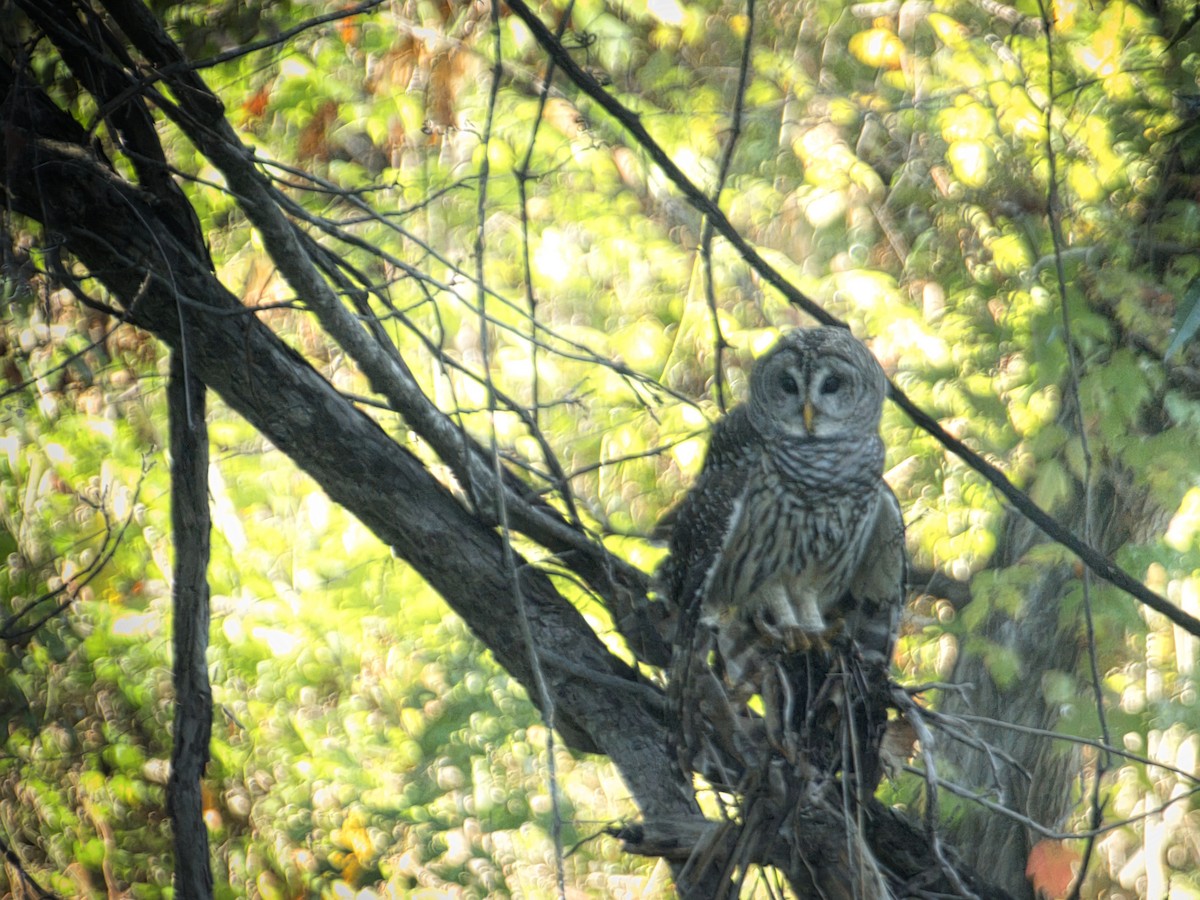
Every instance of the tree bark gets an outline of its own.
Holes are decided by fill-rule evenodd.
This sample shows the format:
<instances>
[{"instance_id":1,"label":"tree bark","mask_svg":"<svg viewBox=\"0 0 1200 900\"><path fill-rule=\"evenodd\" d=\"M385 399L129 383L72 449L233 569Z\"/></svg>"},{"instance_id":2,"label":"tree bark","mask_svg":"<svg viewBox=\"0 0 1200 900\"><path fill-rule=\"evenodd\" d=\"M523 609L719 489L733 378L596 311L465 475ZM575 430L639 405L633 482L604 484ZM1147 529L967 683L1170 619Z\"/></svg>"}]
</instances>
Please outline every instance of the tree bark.
<instances>
[{"instance_id":1,"label":"tree bark","mask_svg":"<svg viewBox=\"0 0 1200 900\"><path fill-rule=\"evenodd\" d=\"M184 351L172 352L168 392L171 462L172 523L175 553L173 595L173 629L175 710L171 770L168 786L168 808L173 823L176 861L175 886L179 896L188 900L206 900L212 896L213 880L209 857L208 831L203 817L201 782L209 757L213 707L206 658L209 634L210 611L207 575L210 553L211 518L208 502L208 443L205 419L205 384L189 372Z\"/></svg>"}]
</instances>

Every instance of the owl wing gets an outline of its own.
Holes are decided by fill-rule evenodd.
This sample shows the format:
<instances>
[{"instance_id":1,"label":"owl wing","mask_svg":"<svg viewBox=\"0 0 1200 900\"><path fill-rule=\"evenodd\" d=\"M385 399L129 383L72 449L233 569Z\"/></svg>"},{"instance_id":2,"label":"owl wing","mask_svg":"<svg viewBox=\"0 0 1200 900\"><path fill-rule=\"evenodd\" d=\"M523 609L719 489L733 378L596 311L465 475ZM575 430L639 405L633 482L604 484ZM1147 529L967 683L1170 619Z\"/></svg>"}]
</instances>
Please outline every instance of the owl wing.
<instances>
[{"instance_id":1,"label":"owl wing","mask_svg":"<svg viewBox=\"0 0 1200 900\"><path fill-rule=\"evenodd\" d=\"M714 426L704 464L696 482L677 509L670 542L670 554L659 573L658 580L667 601L681 618L693 618L698 615L700 596L713 567L720 561L722 551L737 518L748 472L759 462L761 451L757 435L743 407L737 407Z\"/></svg>"},{"instance_id":2,"label":"owl wing","mask_svg":"<svg viewBox=\"0 0 1200 900\"><path fill-rule=\"evenodd\" d=\"M714 426L701 474L676 510L668 555L656 578L674 619L669 696L674 717L674 740L683 770L732 771L733 761L751 758L744 734L747 726L707 662L712 645L712 632L699 627L702 605L711 580L721 563L730 538L739 525L749 473L761 463L761 440L742 407L737 407Z\"/></svg>"},{"instance_id":3,"label":"owl wing","mask_svg":"<svg viewBox=\"0 0 1200 900\"><path fill-rule=\"evenodd\" d=\"M851 579L847 595L842 601L844 633L856 643L866 658L889 665L905 599L907 560L904 545L904 526L899 503L886 483L879 481L880 495L870 536L862 559Z\"/></svg>"}]
</instances>

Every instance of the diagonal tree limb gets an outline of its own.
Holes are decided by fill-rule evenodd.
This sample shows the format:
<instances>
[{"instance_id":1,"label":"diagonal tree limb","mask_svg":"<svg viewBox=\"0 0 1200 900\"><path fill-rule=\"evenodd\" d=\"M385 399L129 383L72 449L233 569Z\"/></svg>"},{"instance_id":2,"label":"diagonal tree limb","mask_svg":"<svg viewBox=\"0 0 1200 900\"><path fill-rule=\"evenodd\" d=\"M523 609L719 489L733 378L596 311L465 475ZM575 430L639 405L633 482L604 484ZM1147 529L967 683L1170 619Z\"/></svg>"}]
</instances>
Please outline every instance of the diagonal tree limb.
<instances>
[{"instance_id":1,"label":"diagonal tree limb","mask_svg":"<svg viewBox=\"0 0 1200 900\"><path fill-rule=\"evenodd\" d=\"M486 451L464 436L456 424L429 401L401 359L380 343L352 316L313 263L300 232L277 205L268 180L254 164L252 152L241 142L225 118L222 104L196 72L186 66L182 50L171 40L149 9L135 0L110 0L103 5L173 91L177 103L159 99L160 106L222 173L288 283L315 313L326 331L357 363L372 384L434 448L456 474L488 521L498 522L497 499L492 488L494 481ZM504 472L505 504L514 527L559 556L609 602L618 624L636 652L652 657L662 652L653 646L654 632L645 628L639 604L645 593L645 578L636 569L617 559L532 494L517 478Z\"/></svg>"},{"instance_id":2,"label":"diagonal tree limb","mask_svg":"<svg viewBox=\"0 0 1200 900\"><path fill-rule=\"evenodd\" d=\"M165 233L154 198L117 177L83 145L44 139L24 125L35 124L63 136L71 131L60 111L54 121L31 123L12 113L16 106L50 116L53 104L6 104L10 142L0 145L0 167L8 174L3 187L10 209L40 221L119 299L132 303L131 320L176 347L181 339L179 309L188 309L191 371L315 479L335 501L343 505L415 568L485 642L502 666L527 688L532 688L528 649L519 627L501 536L467 509L421 464L246 310L192 251ZM520 556L514 555L534 639L540 646L563 648L574 665L546 669L548 687L559 711L559 731L573 748L609 755L620 769L640 807L649 814L672 816L697 814L694 798L666 751L666 734L658 704L640 695L650 687L631 668L607 650L575 607L559 594L548 577ZM604 682L614 677L639 688L620 693ZM105 234L98 234L88 223L105 222Z\"/></svg>"},{"instance_id":3,"label":"diagonal tree limb","mask_svg":"<svg viewBox=\"0 0 1200 900\"><path fill-rule=\"evenodd\" d=\"M605 90L595 77L581 67L523 0L506 0L511 10L527 25L540 45L574 84L620 123L687 200L732 245L747 264L794 305L825 325L847 326L790 283L785 276L769 264L735 228L716 203L684 174L646 129L638 115ZM941 427L931 415L921 409L898 387L889 381L889 395L894 403L925 431L989 482L995 489L1042 532L1077 555L1087 568L1193 635L1200 636L1200 621L1119 568L1111 559L1049 515L993 465Z\"/></svg>"}]
</instances>

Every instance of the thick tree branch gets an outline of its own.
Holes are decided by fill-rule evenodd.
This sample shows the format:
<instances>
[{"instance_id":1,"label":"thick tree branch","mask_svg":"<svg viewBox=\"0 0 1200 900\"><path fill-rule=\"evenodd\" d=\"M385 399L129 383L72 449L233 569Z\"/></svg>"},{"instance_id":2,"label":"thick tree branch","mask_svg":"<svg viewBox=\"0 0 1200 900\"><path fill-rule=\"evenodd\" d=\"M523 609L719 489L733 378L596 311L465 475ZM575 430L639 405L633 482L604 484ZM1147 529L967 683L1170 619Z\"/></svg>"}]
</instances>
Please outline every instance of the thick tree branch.
<instances>
[{"instance_id":1,"label":"thick tree branch","mask_svg":"<svg viewBox=\"0 0 1200 900\"><path fill-rule=\"evenodd\" d=\"M430 583L494 653L498 662L525 686L532 686L528 649L518 626L510 579L506 577L503 543L494 530L466 509L422 465L239 304L189 248L177 242L156 215L161 209L148 194L122 181L81 143L43 139L38 132L87 139L79 128L41 94L24 86L16 97L12 81L2 110L9 128L0 156L7 205L14 211L40 221L120 299L131 305L131 320L177 348L181 342L179 309L187 311L190 370L307 472L339 503L359 518ZM573 666L548 668L547 681L559 713L559 730L573 747L607 754L620 769L641 809L649 816L695 815L695 801L668 753L666 732L657 704L645 702L639 693L649 688L632 669L608 652L579 612L557 592L547 576L519 556L515 559L535 641L542 647L568 648ZM615 677L643 687L627 692L613 691L608 681ZM103 235L88 225L105 222Z\"/></svg>"}]
</instances>

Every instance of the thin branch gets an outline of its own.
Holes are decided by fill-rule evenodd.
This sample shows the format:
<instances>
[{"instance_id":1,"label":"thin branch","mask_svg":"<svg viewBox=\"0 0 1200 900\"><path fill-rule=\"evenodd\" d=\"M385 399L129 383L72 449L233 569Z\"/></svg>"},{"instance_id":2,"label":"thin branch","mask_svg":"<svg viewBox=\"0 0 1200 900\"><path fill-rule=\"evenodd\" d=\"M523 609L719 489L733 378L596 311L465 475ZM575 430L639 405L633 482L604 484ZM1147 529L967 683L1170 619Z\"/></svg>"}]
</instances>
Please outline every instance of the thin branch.
<instances>
[{"instance_id":1,"label":"thin branch","mask_svg":"<svg viewBox=\"0 0 1200 900\"><path fill-rule=\"evenodd\" d=\"M101 547L92 562L79 575L57 588L44 593L0 622L0 640L18 642L27 639L52 618L68 609L83 588L96 578L114 556L135 516L139 496L150 464L144 461L142 472L133 493L129 506L130 512L118 529L114 528L101 496L99 503L80 498L96 508L104 520L104 536ZM65 595L65 597L35 620L21 627L16 627L18 622L40 606Z\"/></svg>"},{"instance_id":2,"label":"thin branch","mask_svg":"<svg viewBox=\"0 0 1200 900\"><path fill-rule=\"evenodd\" d=\"M496 426L497 396L493 380L489 328L486 315L487 303L485 268L487 203L490 169L489 156L493 123L500 84L503 74L501 37L499 19L499 0L490 3L491 33L494 57L482 143L482 151L478 177L477 220L474 253L476 270L477 302L480 318L480 348L484 371L487 379L491 458L494 469L495 491L506 569L510 577L517 614L541 711L546 725L546 750L548 789L551 806L551 834L555 852L555 878L558 898L565 900L565 872L562 833L563 824L556 760L555 731L557 720L555 699L548 687L537 643L534 636L512 547L512 534L509 526L503 469L498 448L498 434Z\"/></svg>"},{"instance_id":3,"label":"thin branch","mask_svg":"<svg viewBox=\"0 0 1200 900\"><path fill-rule=\"evenodd\" d=\"M1056 283L1068 360L1067 387L1083 459L1083 539L1090 545L1094 539L1093 486L1093 461L1083 411L1080 390L1081 364L1074 340L1063 256L1065 245L1059 214L1061 201L1058 189L1057 155L1053 145L1053 122L1055 87L1054 64L1054 40L1049 13L1044 0L1037 0L1043 25L1047 72L1047 93L1049 98L1044 111L1045 144L1048 167L1048 180L1046 200L1048 224L1052 242ZM1111 741L1105 710L1103 689L1097 656L1096 634L1091 598L1091 572L1085 569L1082 578L1082 594L1090 677L1103 745L1108 746ZM1093 833L1103 822L1103 807L1101 796L1104 775L1111 764L1110 754L1105 750L1096 755L1094 778L1089 802L1091 826ZM1078 900L1095 848L1095 833L1087 837L1080 867L1068 900Z\"/></svg>"},{"instance_id":4,"label":"thin branch","mask_svg":"<svg viewBox=\"0 0 1200 900\"><path fill-rule=\"evenodd\" d=\"M537 345L539 349L554 353L565 359L606 367L626 380L631 379L651 389L684 403L695 405L691 399L616 360L599 355L587 347L557 332L543 322L531 317L528 309L485 284L482 288L490 299L494 299L529 323L531 331L545 336ZM313 225L332 237L383 260L413 278L448 294L478 315L478 308L470 305L466 293L421 271L411 264L344 230L341 223L313 214L282 193L274 192L275 199L288 213ZM362 221L373 221L391 230L413 244L457 277L461 277L467 284L479 289L474 274L443 255L437 249L356 197L346 197L346 202L365 213ZM256 155L254 161L293 174L303 174L316 185L325 190L337 188L332 183L297 168ZM488 320L491 325L518 334L524 340L532 340L528 335L521 335L514 326L490 315ZM557 341L561 346L551 345L546 339Z\"/></svg>"},{"instance_id":5,"label":"thin branch","mask_svg":"<svg viewBox=\"0 0 1200 900\"><path fill-rule=\"evenodd\" d=\"M781 274L767 263L742 235L736 230L713 200L683 173L663 148L647 131L639 116L606 91L594 76L576 63L568 51L523 0L507 0L508 6L529 28L538 42L574 84L626 129L652 160L697 211L711 219L715 228L766 281L812 317L823 324L845 327L843 323L797 289Z\"/></svg>"},{"instance_id":6,"label":"thin branch","mask_svg":"<svg viewBox=\"0 0 1200 900\"><path fill-rule=\"evenodd\" d=\"M1194 787L1180 794L1169 798L1157 806L1100 827L1080 832L1059 831L1045 826L1030 817L992 800L981 794L940 777L937 781L939 787L959 797L974 802L995 813L1018 823L1044 838L1061 841L1098 837L1113 831L1161 814L1175 804L1200 795L1200 786ZM919 777L926 778L926 772L921 768L905 764L904 770Z\"/></svg>"},{"instance_id":7,"label":"thin branch","mask_svg":"<svg viewBox=\"0 0 1200 900\"><path fill-rule=\"evenodd\" d=\"M731 117L730 133L720 160L717 179L713 190L712 201L718 205L731 165L737 141L741 134L743 108L753 43L755 12L755 0L747 0L747 29L743 44L738 80ZM723 415L726 411L725 390L723 368L724 351L729 347L721 328L715 292L712 264L712 242L714 230L711 219L706 218L703 226L700 249L703 265L704 287L712 323L714 346L714 384L718 406Z\"/></svg>"},{"instance_id":8,"label":"thin branch","mask_svg":"<svg viewBox=\"0 0 1200 900\"><path fill-rule=\"evenodd\" d=\"M194 71L210 68L262 50L283 45L300 34L322 25L352 17L371 11L384 4L387 0L365 0L354 6L341 8L334 12L312 17L271 37L235 47L208 58L183 64L188 68Z\"/></svg>"},{"instance_id":9,"label":"thin branch","mask_svg":"<svg viewBox=\"0 0 1200 900\"><path fill-rule=\"evenodd\" d=\"M906 691L893 691L893 699L898 705L905 718L912 726L921 744L924 762L924 775L926 786L925 819L925 832L932 852L941 870L960 897L979 899L962 881L957 871L946 858L941 842L937 821L939 813L938 787L941 782L937 774L936 763L936 743L932 734L926 726L922 715L923 711Z\"/></svg>"},{"instance_id":10,"label":"thin branch","mask_svg":"<svg viewBox=\"0 0 1200 900\"><path fill-rule=\"evenodd\" d=\"M1004 782L1000 775L1001 762L1013 770L1027 783L1032 783L1032 776L1022 763L1009 753L994 747L976 733L961 717L945 714L929 708L919 708L921 716L937 727L951 739L975 750L986 757L992 774L992 785L1003 803L1005 793Z\"/></svg>"},{"instance_id":11,"label":"thin branch","mask_svg":"<svg viewBox=\"0 0 1200 900\"><path fill-rule=\"evenodd\" d=\"M581 91L591 98L623 126L695 209L711 219L715 228L756 272L790 302L823 324L841 327L847 326L794 286L759 254L723 214L718 206L684 174L646 130L639 116L605 91L595 77L580 67L523 0L507 0L509 7L529 28L535 38ZM1071 550L1099 577L1121 589L1191 634L1200 637L1200 620L1181 609L1120 569L1105 555L1081 539L1043 510L1009 480L1001 471L944 429L932 416L921 409L894 383L889 382L889 398L919 426L996 488L1015 508L1047 536Z\"/></svg>"},{"instance_id":12,"label":"thin branch","mask_svg":"<svg viewBox=\"0 0 1200 900\"><path fill-rule=\"evenodd\" d=\"M370 329L381 347L402 367L408 369L394 344L383 329L381 321L367 304L364 292L368 291L379 299L406 328L422 343L443 369L453 368L485 387L491 400L500 402L505 409L518 417L538 444L548 471L542 472L530 466L523 467L535 472L557 490L567 504L571 523L582 534L586 529L576 511L568 477L537 423L536 410L532 412L498 389L487 370L481 375L447 354L444 348L432 340L392 303L386 292L371 284L368 278L344 259L323 247L305 233L300 234L315 261L330 279L342 289L359 311L360 320ZM498 324L499 320L488 314L486 303L487 291L482 280L474 279L484 297L484 304L475 309L485 326ZM481 452L463 429L461 419L457 424L462 440L461 446L466 453ZM384 405L384 407L403 414L406 410ZM460 414L467 411L456 405L456 412ZM347 277L363 287L358 290Z\"/></svg>"},{"instance_id":13,"label":"thin branch","mask_svg":"<svg viewBox=\"0 0 1200 900\"><path fill-rule=\"evenodd\" d=\"M1095 748L1104 752L1150 767L1158 768L1170 772L1180 778L1200 785L1200 777L1192 773L1167 763L1112 745L1106 745L1096 740L1035 727L1016 724L988 717L962 713L956 713L952 718L1039 737Z\"/></svg>"},{"instance_id":14,"label":"thin branch","mask_svg":"<svg viewBox=\"0 0 1200 900\"><path fill-rule=\"evenodd\" d=\"M890 398L919 426L978 473L1012 503L1014 507L1048 537L1075 553L1086 566L1097 575L1161 614L1192 635L1200 636L1200 621L1153 591L1118 567L1105 555L1085 542L1043 510L1022 491L1010 482L1005 475L948 432L893 385L890 390Z\"/></svg>"},{"instance_id":15,"label":"thin branch","mask_svg":"<svg viewBox=\"0 0 1200 900\"><path fill-rule=\"evenodd\" d=\"M85 356L93 350L103 345L107 340L124 322L120 321L104 330L103 334L79 350L68 355L59 363L33 375L29 378L0 393L0 401L6 400L25 391L32 386L57 372L67 369L71 364Z\"/></svg>"},{"instance_id":16,"label":"thin branch","mask_svg":"<svg viewBox=\"0 0 1200 900\"><path fill-rule=\"evenodd\" d=\"M535 424L537 420L540 380L538 366L538 346L535 339L538 325L537 314L538 303L533 283L533 274L529 248L529 215L527 189L530 178L532 160L551 87L555 68L554 60L550 59L547 64L529 139L524 157L514 173L517 186L521 232L522 262L530 327L529 337L531 378L531 399ZM555 34L556 38L561 40L573 12L574 0L568 0L567 8L562 12ZM574 504L568 492L564 497L569 504Z\"/></svg>"}]
</instances>

